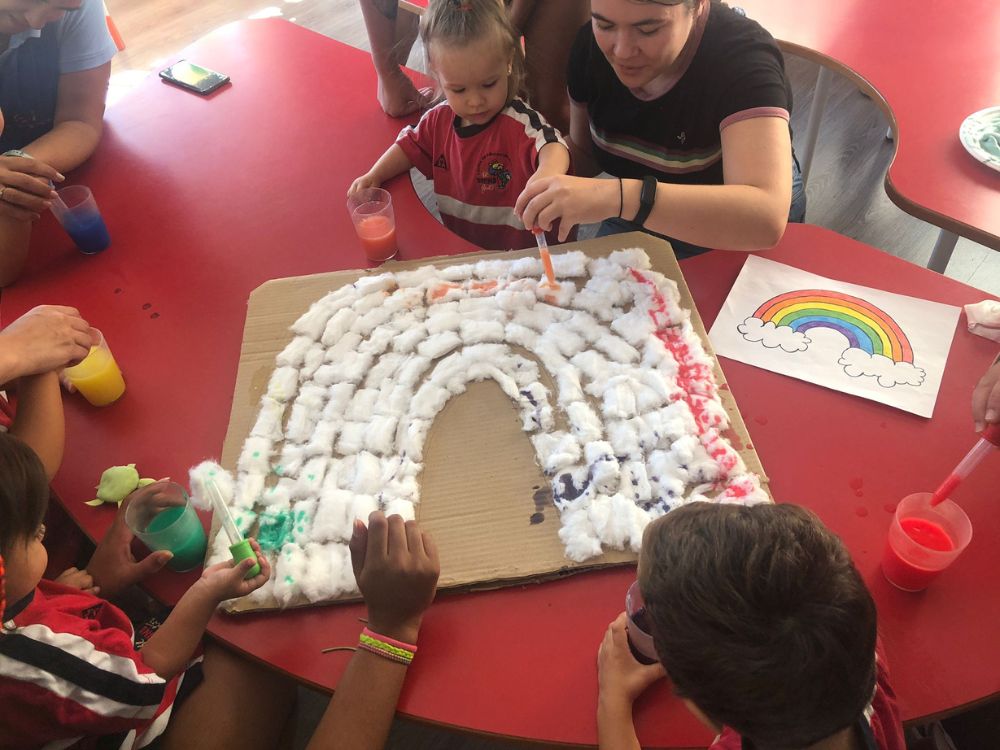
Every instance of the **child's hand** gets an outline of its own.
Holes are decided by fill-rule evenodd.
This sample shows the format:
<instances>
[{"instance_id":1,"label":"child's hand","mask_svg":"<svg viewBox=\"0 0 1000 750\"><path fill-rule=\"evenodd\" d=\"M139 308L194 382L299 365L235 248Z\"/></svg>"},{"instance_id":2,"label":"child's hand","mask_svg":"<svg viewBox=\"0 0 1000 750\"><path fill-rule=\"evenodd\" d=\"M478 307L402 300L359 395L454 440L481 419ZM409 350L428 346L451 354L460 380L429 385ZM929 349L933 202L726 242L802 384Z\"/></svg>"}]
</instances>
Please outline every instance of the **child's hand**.
<instances>
[{"instance_id":1,"label":"child's hand","mask_svg":"<svg viewBox=\"0 0 1000 750\"><path fill-rule=\"evenodd\" d=\"M249 539L250 543L256 555L256 560L260 565L260 571L257 576L249 579L243 578L255 563L253 558L243 559L237 565L231 560L219 563L205 569L198 583L207 594L217 602L244 596L263 586L270 577L270 566L266 558L262 553L258 543L255 539Z\"/></svg>"},{"instance_id":2,"label":"child's hand","mask_svg":"<svg viewBox=\"0 0 1000 750\"><path fill-rule=\"evenodd\" d=\"M410 643L415 643L423 614L433 601L440 569L437 549L429 534L422 532L415 521L405 521L396 514L387 519L382 512L371 513L367 529L359 520L355 522L350 548L355 577L368 608L369 628L378 633Z\"/></svg>"},{"instance_id":3,"label":"child's hand","mask_svg":"<svg viewBox=\"0 0 1000 750\"><path fill-rule=\"evenodd\" d=\"M55 579L55 582L81 590L93 594L98 594L101 588L95 585L92 576L85 570L80 570L75 567L71 567L66 570Z\"/></svg>"},{"instance_id":4,"label":"child's hand","mask_svg":"<svg viewBox=\"0 0 1000 750\"><path fill-rule=\"evenodd\" d=\"M980 380L974 390L972 398L972 407L975 430L980 433L985 428L987 423L1000 423L1000 361L996 361L987 371Z\"/></svg>"},{"instance_id":5,"label":"child's hand","mask_svg":"<svg viewBox=\"0 0 1000 750\"><path fill-rule=\"evenodd\" d=\"M629 648L626 628L627 616L623 611L608 627L598 652L598 673L600 700L623 701L629 706L655 681L665 676L665 671L661 664L645 665L641 664L633 657Z\"/></svg>"},{"instance_id":6,"label":"child's hand","mask_svg":"<svg viewBox=\"0 0 1000 750\"><path fill-rule=\"evenodd\" d=\"M137 562L131 550L131 543L134 537L124 520L125 514L130 498L127 497L120 506L112 525L104 537L98 544L87 566L86 570L100 588L104 597L111 599L128 587L139 582L163 568L172 557L172 553L165 551L153 552L142 560Z\"/></svg>"},{"instance_id":7,"label":"child's hand","mask_svg":"<svg viewBox=\"0 0 1000 750\"><path fill-rule=\"evenodd\" d=\"M381 186L381 181L375 178L376 177L370 172L354 180L348 191L348 197L366 188L376 188Z\"/></svg>"}]
</instances>

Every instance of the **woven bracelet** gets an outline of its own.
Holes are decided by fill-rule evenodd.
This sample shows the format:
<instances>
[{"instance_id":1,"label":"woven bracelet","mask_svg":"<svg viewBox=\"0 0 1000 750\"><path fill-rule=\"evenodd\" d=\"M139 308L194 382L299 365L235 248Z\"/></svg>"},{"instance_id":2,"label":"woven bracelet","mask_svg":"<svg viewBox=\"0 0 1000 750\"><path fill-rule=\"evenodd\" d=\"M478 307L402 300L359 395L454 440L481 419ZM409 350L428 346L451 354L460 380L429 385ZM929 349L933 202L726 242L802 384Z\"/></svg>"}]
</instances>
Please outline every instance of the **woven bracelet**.
<instances>
[{"instance_id":1,"label":"woven bracelet","mask_svg":"<svg viewBox=\"0 0 1000 750\"><path fill-rule=\"evenodd\" d=\"M387 659L409 665L412 661L417 650L416 645L404 643L371 631L366 626L359 637L359 648L360 648Z\"/></svg>"}]
</instances>

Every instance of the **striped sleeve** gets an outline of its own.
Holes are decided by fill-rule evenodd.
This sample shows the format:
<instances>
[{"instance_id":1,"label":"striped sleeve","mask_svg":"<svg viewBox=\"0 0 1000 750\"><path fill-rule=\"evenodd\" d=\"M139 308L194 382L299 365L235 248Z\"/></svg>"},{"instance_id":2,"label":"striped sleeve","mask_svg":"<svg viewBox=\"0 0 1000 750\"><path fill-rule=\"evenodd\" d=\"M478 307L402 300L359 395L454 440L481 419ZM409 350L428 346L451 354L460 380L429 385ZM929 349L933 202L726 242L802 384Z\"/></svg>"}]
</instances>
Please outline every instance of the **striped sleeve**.
<instances>
[{"instance_id":1,"label":"striped sleeve","mask_svg":"<svg viewBox=\"0 0 1000 750\"><path fill-rule=\"evenodd\" d=\"M536 152L540 151L545 145L552 143L558 143L566 147L565 141L560 133L552 126L537 112L529 107L526 103L519 99L514 99L509 106L506 113L523 127L526 138L533 142Z\"/></svg>"},{"instance_id":2,"label":"striped sleeve","mask_svg":"<svg viewBox=\"0 0 1000 750\"><path fill-rule=\"evenodd\" d=\"M178 680L165 680L150 670L132 646L130 635L120 629L99 627L78 632L57 632L45 624L34 623L0 635L0 703L3 707L8 734L15 746L30 746L87 736L101 736L136 730L142 731L172 704Z\"/></svg>"},{"instance_id":3,"label":"striped sleeve","mask_svg":"<svg viewBox=\"0 0 1000 750\"><path fill-rule=\"evenodd\" d=\"M433 164L434 140L440 128L447 124L439 122L442 117L446 118L451 111L446 102L442 102L426 112L415 126L407 126L402 130L397 138L396 143L404 152L412 164L416 168L428 179L433 179Z\"/></svg>"}]
</instances>

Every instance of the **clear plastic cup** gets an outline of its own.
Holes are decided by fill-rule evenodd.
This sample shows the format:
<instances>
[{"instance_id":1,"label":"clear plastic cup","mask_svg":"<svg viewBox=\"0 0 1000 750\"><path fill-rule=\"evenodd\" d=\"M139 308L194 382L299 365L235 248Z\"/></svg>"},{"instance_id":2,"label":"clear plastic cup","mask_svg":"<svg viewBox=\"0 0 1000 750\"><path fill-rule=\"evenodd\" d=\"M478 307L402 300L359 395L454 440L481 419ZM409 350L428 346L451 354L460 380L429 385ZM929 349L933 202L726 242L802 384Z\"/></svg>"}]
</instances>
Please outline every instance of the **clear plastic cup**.
<instances>
[{"instance_id":1,"label":"clear plastic cup","mask_svg":"<svg viewBox=\"0 0 1000 750\"><path fill-rule=\"evenodd\" d=\"M397 250L394 213L390 193L382 188L365 188L348 197L347 206L357 234L360 240L367 259L373 262L382 262L396 256Z\"/></svg>"},{"instance_id":2,"label":"clear plastic cup","mask_svg":"<svg viewBox=\"0 0 1000 750\"><path fill-rule=\"evenodd\" d=\"M65 368L63 372L66 379L94 406L104 406L115 402L125 391L125 383L118 365L108 346L103 334L97 329L93 329L99 334L99 343L91 348L87 356L77 365Z\"/></svg>"},{"instance_id":3,"label":"clear plastic cup","mask_svg":"<svg viewBox=\"0 0 1000 750\"><path fill-rule=\"evenodd\" d=\"M886 579L899 589L912 592L924 590L939 574L950 566L968 545L972 537L971 521L961 508L949 499L931 507L932 493L915 493L904 498L897 506L890 528L881 567Z\"/></svg>"},{"instance_id":4,"label":"clear plastic cup","mask_svg":"<svg viewBox=\"0 0 1000 750\"><path fill-rule=\"evenodd\" d=\"M87 254L96 254L107 248L111 242L109 232L90 189L82 185L73 185L57 191L57 199L53 201L52 210L58 220L82 253Z\"/></svg>"},{"instance_id":5,"label":"clear plastic cup","mask_svg":"<svg viewBox=\"0 0 1000 750\"><path fill-rule=\"evenodd\" d=\"M168 565L171 569L178 572L186 572L203 564L207 545L206 535L200 519L183 487L173 482L159 481L137 489L129 497L125 515L125 522L135 535L152 551L167 550L174 554Z\"/></svg>"},{"instance_id":6,"label":"clear plastic cup","mask_svg":"<svg viewBox=\"0 0 1000 750\"><path fill-rule=\"evenodd\" d=\"M644 664L653 664L659 661L656 651L653 637L650 631L650 625L644 601L641 594L638 579L630 585L626 595L626 607L627 623L626 628L630 649L637 661Z\"/></svg>"}]
</instances>

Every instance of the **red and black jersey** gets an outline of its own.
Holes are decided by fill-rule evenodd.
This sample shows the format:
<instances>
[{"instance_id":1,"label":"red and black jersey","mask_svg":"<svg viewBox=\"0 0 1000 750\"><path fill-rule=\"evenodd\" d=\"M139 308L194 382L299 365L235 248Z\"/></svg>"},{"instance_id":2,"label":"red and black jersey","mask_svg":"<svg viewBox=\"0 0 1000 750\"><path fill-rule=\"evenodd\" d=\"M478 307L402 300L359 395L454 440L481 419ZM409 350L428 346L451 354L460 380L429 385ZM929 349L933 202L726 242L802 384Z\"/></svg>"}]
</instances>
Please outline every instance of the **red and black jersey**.
<instances>
[{"instance_id":1,"label":"red and black jersey","mask_svg":"<svg viewBox=\"0 0 1000 750\"><path fill-rule=\"evenodd\" d=\"M104 599L71 587L43 580L31 595L16 603L9 603L0 644L0 748L35 748L142 747L164 731L179 689L188 671L166 681L146 665L134 645L132 625L124 612Z\"/></svg>"},{"instance_id":2,"label":"red and black jersey","mask_svg":"<svg viewBox=\"0 0 1000 750\"><path fill-rule=\"evenodd\" d=\"M516 200L537 168L539 151L550 142L566 145L559 133L520 99L515 99L487 124L463 127L453 109L445 101L426 112L416 126L404 128L396 142L417 169L433 182L436 199L444 224L457 234L483 248L499 250L533 247L535 241L530 231L526 230L514 210Z\"/></svg>"}]
</instances>

